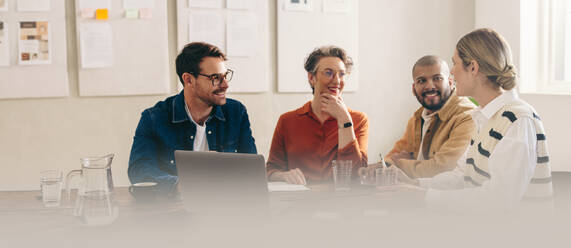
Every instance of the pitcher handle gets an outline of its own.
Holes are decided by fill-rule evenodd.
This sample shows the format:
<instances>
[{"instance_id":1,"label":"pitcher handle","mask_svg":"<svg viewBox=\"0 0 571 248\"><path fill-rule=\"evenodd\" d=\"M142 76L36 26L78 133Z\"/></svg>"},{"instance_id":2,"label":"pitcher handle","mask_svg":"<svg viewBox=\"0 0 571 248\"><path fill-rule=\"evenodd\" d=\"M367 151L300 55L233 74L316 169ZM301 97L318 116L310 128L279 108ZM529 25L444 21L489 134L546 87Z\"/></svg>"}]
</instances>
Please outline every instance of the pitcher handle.
<instances>
[{"instance_id":1,"label":"pitcher handle","mask_svg":"<svg viewBox=\"0 0 571 248\"><path fill-rule=\"evenodd\" d=\"M82 175L82 170L78 170L73 170L68 173L65 180L67 196L67 201L71 203L71 181L73 177Z\"/></svg>"}]
</instances>

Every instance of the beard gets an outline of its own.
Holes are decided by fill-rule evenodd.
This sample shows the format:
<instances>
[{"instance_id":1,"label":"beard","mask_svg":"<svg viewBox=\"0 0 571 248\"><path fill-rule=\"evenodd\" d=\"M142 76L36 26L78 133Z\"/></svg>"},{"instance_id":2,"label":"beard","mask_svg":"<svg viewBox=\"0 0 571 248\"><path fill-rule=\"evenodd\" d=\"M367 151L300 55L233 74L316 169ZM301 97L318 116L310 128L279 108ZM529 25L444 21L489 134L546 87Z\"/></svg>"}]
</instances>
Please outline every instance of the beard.
<instances>
[{"instance_id":1,"label":"beard","mask_svg":"<svg viewBox=\"0 0 571 248\"><path fill-rule=\"evenodd\" d=\"M446 102L449 98L451 94L451 90L446 90L443 94L441 91L437 90L433 90L431 91L427 91L420 94L420 97L416 91L414 91L414 93L419 103L425 108L432 111L436 111L440 109ZM435 93L439 98L439 102L427 103L427 100L426 95L428 94L432 94Z\"/></svg>"}]
</instances>

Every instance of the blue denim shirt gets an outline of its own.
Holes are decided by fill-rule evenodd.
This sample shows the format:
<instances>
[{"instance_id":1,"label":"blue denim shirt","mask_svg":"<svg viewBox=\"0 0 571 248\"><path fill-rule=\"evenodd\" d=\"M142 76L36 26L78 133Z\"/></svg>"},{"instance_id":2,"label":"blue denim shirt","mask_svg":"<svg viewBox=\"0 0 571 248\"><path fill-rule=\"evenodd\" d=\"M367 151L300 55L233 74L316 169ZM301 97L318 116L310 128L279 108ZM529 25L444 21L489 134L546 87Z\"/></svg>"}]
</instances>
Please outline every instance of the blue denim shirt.
<instances>
[{"instance_id":1,"label":"blue denim shirt","mask_svg":"<svg viewBox=\"0 0 571 248\"><path fill-rule=\"evenodd\" d=\"M169 193L178 180L174 154L174 150L193 150L196 127L189 118L185 108L183 90L178 95L172 96L143 111L138 125L135 134L130 156L128 174L131 183L154 181L158 183L158 189L163 193ZM225 105L214 107L206 123L206 134L208 142L209 150L222 152L257 153L255 142L251 132L249 119L245 106L238 101L228 98Z\"/></svg>"}]
</instances>

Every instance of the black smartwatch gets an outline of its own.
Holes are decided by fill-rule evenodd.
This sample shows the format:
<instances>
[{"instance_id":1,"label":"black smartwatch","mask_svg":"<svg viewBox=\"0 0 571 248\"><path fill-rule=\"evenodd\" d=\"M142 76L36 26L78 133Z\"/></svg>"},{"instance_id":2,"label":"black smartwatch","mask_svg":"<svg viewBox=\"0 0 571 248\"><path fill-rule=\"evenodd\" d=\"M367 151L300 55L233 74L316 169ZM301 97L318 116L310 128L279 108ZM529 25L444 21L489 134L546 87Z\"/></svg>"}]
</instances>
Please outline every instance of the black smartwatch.
<instances>
[{"instance_id":1,"label":"black smartwatch","mask_svg":"<svg viewBox=\"0 0 571 248\"><path fill-rule=\"evenodd\" d=\"M345 123L344 123L342 127L338 127L341 128L347 128L352 126L353 125L352 122L347 122Z\"/></svg>"}]
</instances>

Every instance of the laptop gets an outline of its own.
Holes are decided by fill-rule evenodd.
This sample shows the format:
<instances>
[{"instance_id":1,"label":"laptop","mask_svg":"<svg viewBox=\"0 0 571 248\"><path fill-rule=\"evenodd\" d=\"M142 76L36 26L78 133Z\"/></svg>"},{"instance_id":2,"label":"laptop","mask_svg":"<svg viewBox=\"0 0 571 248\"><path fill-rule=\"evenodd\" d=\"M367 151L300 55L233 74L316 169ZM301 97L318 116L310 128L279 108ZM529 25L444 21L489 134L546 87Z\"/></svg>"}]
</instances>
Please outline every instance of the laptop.
<instances>
[{"instance_id":1,"label":"laptop","mask_svg":"<svg viewBox=\"0 0 571 248\"><path fill-rule=\"evenodd\" d=\"M265 164L263 155L255 154L207 152L175 150L175 156L179 180L179 186L184 208L192 213L200 214L231 215L249 216L254 215L266 215L269 211L269 199Z\"/></svg>"}]
</instances>

